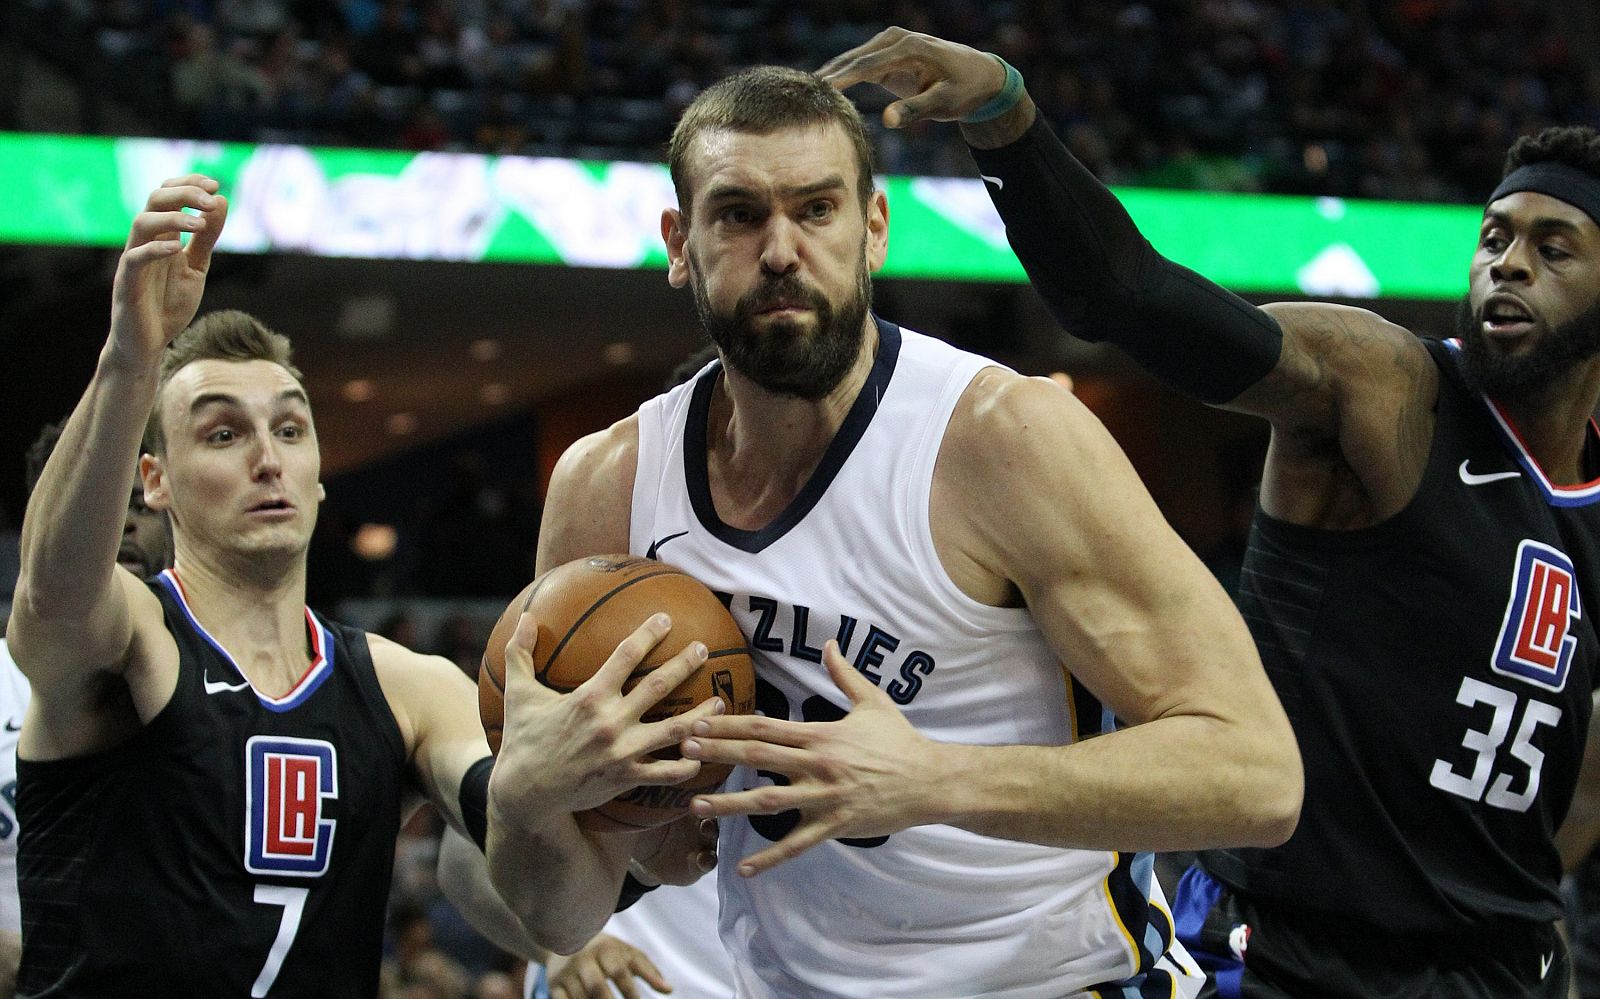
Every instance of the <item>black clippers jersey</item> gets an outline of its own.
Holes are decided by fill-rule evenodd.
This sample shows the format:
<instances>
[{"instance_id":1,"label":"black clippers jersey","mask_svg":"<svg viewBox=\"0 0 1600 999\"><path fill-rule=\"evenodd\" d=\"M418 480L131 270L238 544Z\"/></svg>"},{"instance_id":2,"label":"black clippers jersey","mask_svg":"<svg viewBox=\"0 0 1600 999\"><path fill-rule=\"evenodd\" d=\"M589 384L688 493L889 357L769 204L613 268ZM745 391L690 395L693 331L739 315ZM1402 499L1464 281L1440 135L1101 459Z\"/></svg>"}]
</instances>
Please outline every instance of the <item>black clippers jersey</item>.
<instances>
[{"instance_id":1,"label":"black clippers jersey","mask_svg":"<svg viewBox=\"0 0 1600 999\"><path fill-rule=\"evenodd\" d=\"M19 993L29 996L140 997L371 997L377 993L384 919L406 762L402 737L379 686L364 633L305 615L316 658L298 685L280 699L261 697L191 615L176 576L169 572L151 581L179 650L179 676L170 702L136 737L108 751L60 762L19 761L20 877L25 943Z\"/></svg>"},{"instance_id":2,"label":"black clippers jersey","mask_svg":"<svg viewBox=\"0 0 1600 999\"><path fill-rule=\"evenodd\" d=\"M1241 580L1240 605L1299 739L1308 781L1297 833L1281 847L1210 852L1203 859L1210 871L1231 886L1283 906L1351 917L1395 933L1445 933L1507 921L1550 921L1560 915L1560 864L1551 840L1572 798L1597 680L1596 614L1600 609L1600 480L1576 487L1552 487L1496 405L1467 388L1458 371L1454 344L1426 342L1440 373L1436 428L1423 482L1407 508L1380 526L1353 532L1327 532L1287 524L1257 513Z\"/></svg>"}]
</instances>

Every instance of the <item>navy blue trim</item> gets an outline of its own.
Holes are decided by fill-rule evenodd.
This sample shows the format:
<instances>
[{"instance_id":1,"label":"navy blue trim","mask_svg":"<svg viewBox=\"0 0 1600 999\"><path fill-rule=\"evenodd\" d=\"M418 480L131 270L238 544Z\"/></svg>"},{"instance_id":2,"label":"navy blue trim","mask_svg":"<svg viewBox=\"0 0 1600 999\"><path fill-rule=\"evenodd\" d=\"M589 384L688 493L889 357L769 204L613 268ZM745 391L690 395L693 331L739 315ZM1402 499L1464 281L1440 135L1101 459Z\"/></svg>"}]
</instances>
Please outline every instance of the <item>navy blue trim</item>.
<instances>
[{"instance_id":1,"label":"navy blue trim","mask_svg":"<svg viewBox=\"0 0 1600 999\"><path fill-rule=\"evenodd\" d=\"M814 508L868 429L895 370L902 341L899 327L874 315L879 340L874 363L846 418L816 468L800 492L772 522L758 530L743 530L726 525L718 516L711 496L707 467L707 431L711 399L722 367L714 364L695 384L686 423L684 442L684 469L691 505L701 525L711 534L730 546L749 553L759 553L785 535Z\"/></svg>"}]
</instances>

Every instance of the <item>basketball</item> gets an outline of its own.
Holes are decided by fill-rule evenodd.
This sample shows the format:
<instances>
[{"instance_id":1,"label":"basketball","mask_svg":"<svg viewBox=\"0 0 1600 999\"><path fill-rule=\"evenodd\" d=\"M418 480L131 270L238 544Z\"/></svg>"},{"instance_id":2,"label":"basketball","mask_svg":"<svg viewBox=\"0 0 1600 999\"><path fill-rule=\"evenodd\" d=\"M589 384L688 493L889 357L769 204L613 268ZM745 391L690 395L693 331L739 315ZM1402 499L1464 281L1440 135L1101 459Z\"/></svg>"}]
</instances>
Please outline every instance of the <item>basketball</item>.
<instances>
[{"instance_id":1,"label":"basketball","mask_svg":"<svg viewBox=\"0 0 1600 999\"><path fill-rule=\"evenodd\" d=\"M655 613L669 613L673 626L623 685L630 691L643 677L697 639L707 647L708 659L698 670L642 716L648 722L686 712L713 695L721 696L729 713L751 713L755 705L754 670L743 633L717 596L699 581L672 566L654 560L623 555L601 555L576 560L543 573L512 600L495 625L484 654L479 677L479 712L492 751L499 752L503 727L505 648L523 611L531 612L538 626L532 666L540 683L566 694L588 679L611 655L619 644ZM621 832L651 828L686 814L692 797L716 789L726 777L731 767L707 764L690 781L674 786L640 786L576 817L581 825L594 830ZM673 747L655 753L661 759L678 758L678 750Z\"/></svg>"}]
</instances>

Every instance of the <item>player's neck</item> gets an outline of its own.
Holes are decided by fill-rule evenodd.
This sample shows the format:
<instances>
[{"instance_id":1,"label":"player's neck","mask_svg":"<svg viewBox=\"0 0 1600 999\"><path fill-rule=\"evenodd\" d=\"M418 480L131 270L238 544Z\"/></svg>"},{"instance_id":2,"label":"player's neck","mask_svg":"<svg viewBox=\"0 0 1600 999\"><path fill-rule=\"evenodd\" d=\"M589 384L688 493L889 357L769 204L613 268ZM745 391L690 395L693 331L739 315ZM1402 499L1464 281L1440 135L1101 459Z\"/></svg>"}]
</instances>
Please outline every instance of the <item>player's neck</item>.
<instances>
[{"instance_id":1,"label":"player's neck","mask_svg":"<svg viewBox=\"0 0 1600 999\"><path fill-rule=\"evenodd\" d=\"M305 560L302 555L286 572L267 577L229 572L226 566L187 552L180 545L174 569L190 610L209 634L226 649L256 687L274 695L293 686L304 671L309 654L305 608Z\"/></svg>"},{"instance_id":2,"label":"player's neck","mask_svg":"<svg viewBox=\"0 0 1600 999\"><path fill-rule=\"evenodd\" d=\"M878 348L877 325L869 318L858 356L848 373L833 390L820 399L810 400L769 392L725 366L710 408L707 441L709 483L719 516L731 526L756 530L781 512L806 484L847 417L873 366Z\"/></svg>"},{"instance_id":3,"label":"player's neck","mask_svg":"<svg viewBox=\"0 0 1600 999\"><path fill-rule=\"evenodd\" d=\"M1590 481L1600 475L1600 471L1585 461L1590 435L1590 419L1600 401L1600 359L1591 359L1545 392L1529 398L1500 403L1523 443L1548 478L1557 485L1572 485Z\"/></svg>"}]
</instances>

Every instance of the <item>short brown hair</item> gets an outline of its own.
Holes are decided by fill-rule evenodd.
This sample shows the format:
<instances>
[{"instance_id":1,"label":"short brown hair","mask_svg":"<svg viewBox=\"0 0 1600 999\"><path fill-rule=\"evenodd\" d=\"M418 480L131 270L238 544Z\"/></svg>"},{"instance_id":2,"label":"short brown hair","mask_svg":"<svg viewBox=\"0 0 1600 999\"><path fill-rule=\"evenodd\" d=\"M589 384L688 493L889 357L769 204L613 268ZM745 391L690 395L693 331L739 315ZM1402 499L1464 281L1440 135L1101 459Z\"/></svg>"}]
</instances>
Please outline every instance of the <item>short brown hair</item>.
<instances>
[{"instance_id":1,"label":"short brown hair","mask_svg":"<svg viewBox=\"0 0 1600 999\"><path fill-rule=\"evenodd\" d=\"M764 135L785 128L838 123L852 144L858 168L858 194L864 210L874 190L874 156L863 118L850 100L815 74L779 66L757 66L730 75L700 93L681 116L669 143L668 162L681 213L687 218L691 200L687 158L694 141L705 132L722 130Z\"/></svg>"},{"instance_id":2,"label":"short brown hair","mask_svg":"<svg viewBox=\"0 0 1600 999\"><path fill-rule=\"evenodd\" d=\"M180 369L196 361L214 359L241 362L263 360L280 365L304 388L303 376L292 362L292 346L288 338L272 330L252 315L238 310L220 310L203 315L176 337L167 347L162 358L155 404L148 418L142 450L154 454L164 454L166 441L161 419L161 396L167 384Z\"/></svg>"}]
</instances>

